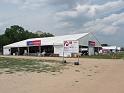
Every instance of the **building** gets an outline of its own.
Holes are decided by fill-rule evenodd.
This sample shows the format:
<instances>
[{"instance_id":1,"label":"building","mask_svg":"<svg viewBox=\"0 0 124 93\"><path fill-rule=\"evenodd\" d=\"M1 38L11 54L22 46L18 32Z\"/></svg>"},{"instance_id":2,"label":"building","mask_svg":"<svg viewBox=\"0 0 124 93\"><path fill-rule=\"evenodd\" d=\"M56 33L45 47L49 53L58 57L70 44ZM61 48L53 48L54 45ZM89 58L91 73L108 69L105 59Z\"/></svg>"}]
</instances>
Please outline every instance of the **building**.
<instances>
[{"instance_id":1,"label":"building","mask_svg":"<svg viewBox=\"0 0 124 93\"><path fill-rule=\"evenodd\" d=\"M88 50L93 52L89 55L95 54L94 53L99 51L99 49L101 46L100 42L95 38L93 34L89 33L84 33L82 34L75 34L71 35L57 36L53 37L39 38L35 38L29 39L14 43L7 45L3 47L3 54L6 55L36 55L40 53L40 54L44 52L49 56L52 54L60 56L64 55L63 54L63 42L67 40L75 40L79 41L79 51L82 52L83 48L88 49L89 47L89 40L94 45L92 49L91 48ZM71 53L65 53L65 56L71 56Z\"/></svg>"},{"instance_id":2,"label":"building","mask_svg":"<svg viewBox=\"0 0 124 93\"><path fill-rule=\"evenodd\" d=\"M102 49L102 53L115 53L121 50L121 48L116 46L103 46Z\"/></svg>"}]
</instances>

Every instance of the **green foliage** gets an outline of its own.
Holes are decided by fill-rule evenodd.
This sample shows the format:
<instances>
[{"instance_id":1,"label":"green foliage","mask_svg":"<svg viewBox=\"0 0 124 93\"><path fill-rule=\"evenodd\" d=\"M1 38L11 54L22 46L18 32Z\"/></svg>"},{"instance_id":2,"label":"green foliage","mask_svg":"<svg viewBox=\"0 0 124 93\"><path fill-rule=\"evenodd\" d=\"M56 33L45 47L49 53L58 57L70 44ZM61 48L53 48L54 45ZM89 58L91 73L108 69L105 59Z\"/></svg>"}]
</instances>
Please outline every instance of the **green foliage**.
<instances>
[{"instance_id":1,"label":"green foliage","mask_svg":"<svg viewBox=\"0 0 124 93\"><path fill-rule=\"evenodd\" d=\"M53 34L44 32L43 34L40 34L40 37L53 37L54 35Z\"/></svg>"},{"instance_id":2,"label":"green foliage","mask_svg":"<svg viewBox=\"0 0 124 93\"><path fill-rule=\"evenodd\" d=\"M16 25L11 26L10 28L6 28L5 33L6 34L0 35L0 51L2 51L2 47L5 45L20 41L31 38L37 38L44 37L48 37L55 36L49 33L43 32L45 33L39 34L41 35L35 34L34 33L27 31L29 30L25 30L23 27Z\"/></svg>"},{"instance_id":3,"label":"green foliage","mask_svg":"<svg viewBox=\"0 0 124 93\"><path fill-rule=\"evenodd\" d=\"M9 38L4 35L0 35L0 51L4 50L3 49L3 46L10 43L8 42L10 41Z\"/></svg>"},{"instance_id":4,"label":"green foliage","mask_svg":"<svg viewBox=\"0 0 124 93\"><path fill-rule=\"evenodd\" d=\"M64 65L60 64L61 63L57 63L51 62L52 63L48 62L40 61L25 59L20 59L8 58L0 57L0 74L4 73L6 74L10 74L18 72L34 72L38 73L45 72L60 72L60 70L62 70Z\"/></svg>"},{"instance_id":5,"label":"green foliage","mask_svg":"<svg viewBox=\"0 0 124 93\"><path fill-rule=\"evenodd\" d=\"M38 35L31 32L29 32L26 30L24 30L24 28L17 25L13 25L15 26L11 26L10 28L6 28L4 36L5 35L8 39L9 37L9 43L13 43L16 42L30 38L34 38L39 37Z\"/></svg>"},{"instance_id":6,"label":"green foliage","mask_svg":"<svg viewBox=\"0 0 124 93\"><path fill-rule=\"evenodd\" d=\"M81 56L81 58L90 58L103 59L124 59L124 52L117 52L119 53L111 54L102 54L90 56Z\"/></svg>"}]
</instances>

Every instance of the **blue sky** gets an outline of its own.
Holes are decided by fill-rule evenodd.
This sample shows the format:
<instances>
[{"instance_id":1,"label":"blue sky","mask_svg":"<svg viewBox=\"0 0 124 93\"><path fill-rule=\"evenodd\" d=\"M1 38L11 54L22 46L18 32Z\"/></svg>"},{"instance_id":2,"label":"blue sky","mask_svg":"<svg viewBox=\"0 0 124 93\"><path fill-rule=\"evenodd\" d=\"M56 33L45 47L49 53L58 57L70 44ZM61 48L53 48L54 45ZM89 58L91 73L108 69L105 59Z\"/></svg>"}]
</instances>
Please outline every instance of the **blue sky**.
<instances>
[{"instance_id":1,"label":"blue sky","mask_svg":"<svg viewBox=\"0 0 124 93\"><path fill-rule=\"evenodd\" d=\"M52 33L56 35L61 35L79 33L89 32L93 32L98 39L99 39L101 43L107 43L113 45L124 46L124 0L0 0L0 34L4 33L5 28L15 24L18 25L22 26L26 29L33 32L41 30L42 31L48 32Z\"/></svg>"}]
</instances>

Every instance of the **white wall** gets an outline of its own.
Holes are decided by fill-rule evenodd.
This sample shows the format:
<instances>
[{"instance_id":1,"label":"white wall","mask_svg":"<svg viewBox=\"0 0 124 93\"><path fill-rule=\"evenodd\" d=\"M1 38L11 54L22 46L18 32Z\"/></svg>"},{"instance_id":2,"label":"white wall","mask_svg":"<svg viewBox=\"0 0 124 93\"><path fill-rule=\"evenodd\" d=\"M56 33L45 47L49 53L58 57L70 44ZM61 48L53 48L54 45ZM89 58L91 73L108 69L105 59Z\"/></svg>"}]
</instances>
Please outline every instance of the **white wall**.
<instances>
[{"instance_id":1,"label":"white wall","mask_svg":"<svg viewBox=\"0 0 124 93\"><path fill-rule=\"evenodd\" d=\"M60 55L58 56L63 55L63 51L62 53L63 49L63 46L61 45L56 45L58 46L54 46L54 54L58 54Z\"/></svg>"},{"instance_id":2,"label":"white wall","mask_svg":"<svg viewBox=\"0 0 124 93\"><path fill-rule=\"evenodd\" d=\"M57 45L55 46L54 47L54 54L59 54L59 56L63 56L63 45ZM66 57L71 56L71 53L64 53L65 58Z\"/></svg>"},{"instance_id":3,"label":"white wall","mask_svg":"<svg viewBox=\"0 0 124 93\"><path fill-rule=\"evenodd\" d=\"M10 55L10 53L9 48L4 48L3 51L3 55Z\"/></svg>"},{"instance_id":4,"label":"white wall","mask_svg":"<svg viewBox=\"0 0 124 93\"><path fill-rule=\"evenodd\" d=\"M101 45L99 41L91 34L89 34L79 39L79 45L88 46L88 42L91 41L95 41L95 45L96 43L95 47L101 47Z\"/></svg>"},{"instance_id":5,"label":"white wall","mask_svg":"<svg viewBox=\"0 0 124 93\"><path fill-rule=\"evenodd\" d=\"M94 49L94 47L90 47L89 46L88 51L89 56L94 55L95 54Z\"/></svg>"}]
</instances>

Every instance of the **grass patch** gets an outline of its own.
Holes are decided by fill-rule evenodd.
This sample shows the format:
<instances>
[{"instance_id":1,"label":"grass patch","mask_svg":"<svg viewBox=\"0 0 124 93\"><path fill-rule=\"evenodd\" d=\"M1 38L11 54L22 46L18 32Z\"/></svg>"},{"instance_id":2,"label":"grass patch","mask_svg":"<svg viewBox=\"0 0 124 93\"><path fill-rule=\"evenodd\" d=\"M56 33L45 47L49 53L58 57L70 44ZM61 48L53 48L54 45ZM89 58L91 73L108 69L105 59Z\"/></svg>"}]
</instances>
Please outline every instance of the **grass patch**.
<instances>
[{"instance_id":1,"label":"grass patch","mask_svg":"<svg viewBox=\"0 0 124 93\"><path fill-rule=\"evenodd\" d=\"M35 60L22 59L18 59L10 58L0 57L0 69L1 73L0 74L7 73L5 74L10 74L18 72L35 72L39 73L44 72L60 72L61 69L63 69L63 64L52 62L54 63L50 62L46 62Z\"/></svg>"},{"instance_id":2,"label":"grass patch","mask_svg":"<svg viewBox=\"0 0 124 93\"><path fill-rule=\"evenodd\" d=\"M90 56L81 56L81 58L91 58L104 59L124 59L124 52L119 52L121 53L117 53L113 55L114 54L102 54Z\"/></svg>"}]
</instances>

